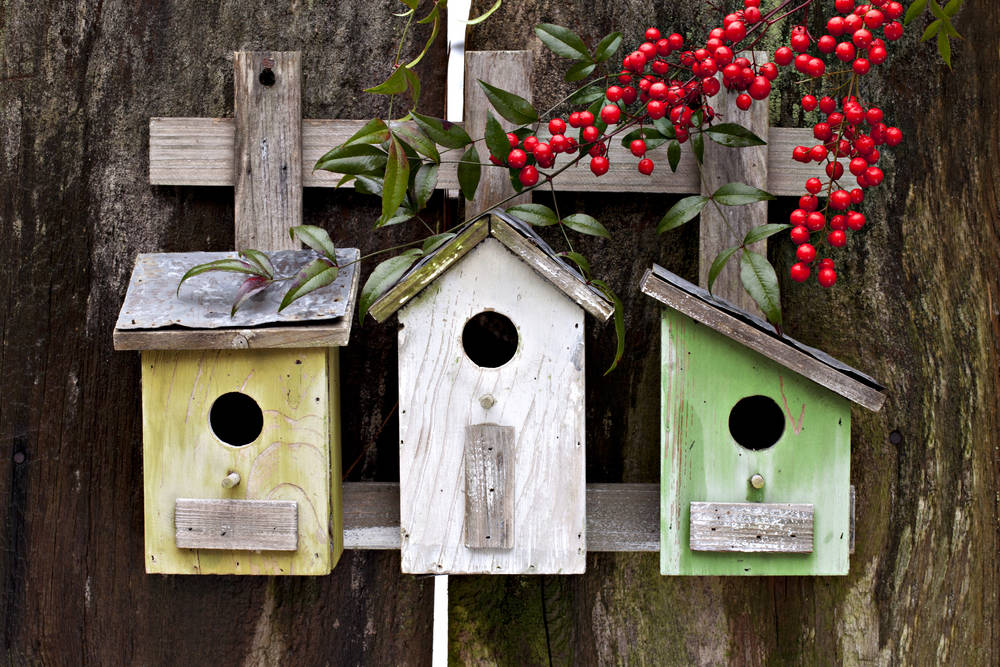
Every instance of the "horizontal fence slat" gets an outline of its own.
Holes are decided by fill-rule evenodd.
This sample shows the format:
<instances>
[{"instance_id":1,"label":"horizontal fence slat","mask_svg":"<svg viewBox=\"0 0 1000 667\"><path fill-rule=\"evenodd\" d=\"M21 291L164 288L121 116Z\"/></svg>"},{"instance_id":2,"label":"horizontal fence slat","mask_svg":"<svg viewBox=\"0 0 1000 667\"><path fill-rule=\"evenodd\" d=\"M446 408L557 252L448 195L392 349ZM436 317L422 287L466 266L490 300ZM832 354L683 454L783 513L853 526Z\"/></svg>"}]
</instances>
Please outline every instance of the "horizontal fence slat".
<instances>
[{"instance_id":1,"label":"horizontal fence slat","mask_svg":"<svg viewBox=\"0 0 1000 667\"><path fill-rule=\"evenodd\" d=\"M659 550L659 511L660 497L658 484L587 484L586 500L587 508L587 551L628 552L655 552ZM356 482L343 484L344 532L345 549L364 550L400 549L401 544L399 515L399 483Z\"/></svg>"},{"instance_id":2,"label":"horizontal fence slat","mask_svg":"<svg viewBox=\"0 0 1000 667\"><path fill-rule=\"evenodd\" d=\"M156 185L185 185L232 186L234 182L235 125L233 119L191 118L151 118L150 123L150 183ZM609 146L610 171L599 179L590 172L588 158L567 170L553 181L559 191L667 193L676 194L700 192L699 178L690 150L684 149L676 174L669 170L665 144L646 153L657 164L652 175L644 176L636 170L637 159L616 139ZM792 149L798 145L813 146L816 142L808 128L771 128L768 155L768 190L778 196L796 196L804 193L804 181L813 176L825 178L823 166L815 163L803 164L791 160ZM333 147L345 141L365 124L363 120L302 120L303 183L304 187L336 187L341 175L312 169L317 160ZM453 190L458 188L455 163L463 151L451 150L442 153L443 164L439 174L437 189Z\"/></svg>"}]
</instances>

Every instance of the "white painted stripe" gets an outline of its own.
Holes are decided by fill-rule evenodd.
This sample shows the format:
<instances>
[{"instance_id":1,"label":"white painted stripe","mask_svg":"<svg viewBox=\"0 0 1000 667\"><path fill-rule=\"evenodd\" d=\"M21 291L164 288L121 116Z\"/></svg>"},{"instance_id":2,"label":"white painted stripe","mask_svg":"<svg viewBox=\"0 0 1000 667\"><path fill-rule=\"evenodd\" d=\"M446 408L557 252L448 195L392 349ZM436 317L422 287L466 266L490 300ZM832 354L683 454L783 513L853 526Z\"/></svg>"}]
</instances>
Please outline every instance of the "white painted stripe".
<instances>
[{"instance_id":1,"label":"white painted stripe","mask_svg":"<svg viewBox=\"0 0 1000 667\"><path fill-rule=\"evenodd\" d=\"M448 661L448 575L439 575L434 577L434 602L433 625L432 654L432 667L447 667Z\"/></svg>"}]
</instances>

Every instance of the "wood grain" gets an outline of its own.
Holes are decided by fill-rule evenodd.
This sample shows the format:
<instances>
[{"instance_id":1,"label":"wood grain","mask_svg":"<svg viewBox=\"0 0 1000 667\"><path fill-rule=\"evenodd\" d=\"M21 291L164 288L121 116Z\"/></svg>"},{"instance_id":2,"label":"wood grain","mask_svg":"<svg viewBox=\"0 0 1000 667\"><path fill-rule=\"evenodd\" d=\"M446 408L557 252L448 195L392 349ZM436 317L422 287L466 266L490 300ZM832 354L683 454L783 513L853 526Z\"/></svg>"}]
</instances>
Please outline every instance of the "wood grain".
<instances>
[{"instance_id":1,"label":"wood grain","mask_svg":"<svg viewBox=\"0 0 1000 667\"><path fill-rule=\"evenodd\" d=\"M813 552L813 506L809 504L769 503L731 503L691 502L690 507L690 547L693 551L791 553L807 554Z\"/></svg>"},{"instance_id":2,"label":"wood grain","mask_svg":"<svg viewBox=\"0 0 1000 667\"><path fill-rule=\"evenodd\" d=\"M212 549L232 551L244 550L265 551L296 551L298 539L297 503L293 501L212 499L192 499L178 498L175 505L176 546L182 549Z\"/></svg>"},{"instance_id":3,"label":"wood grain","mask_svg":"<svg viewBox=\"0 0 1000 667\"><path fill-rule=\"evenodd\" d=\"M486 573L503 574L578 573L584 571L586 546L584 395L584 311L495 239L485 239L461 261L399 311L399 441L401 506L402 570L409 573ZM465 477L463 459L466 425L490 422L515 428L514 467L513 549L507 550L468 549L464 543ZM467 357L461 344L463 329L470 318L483 311L495 311L511 319L518 332L518 347L512 359L498 368L480 368Z\"/></svg>"},{"instance_id":4,"label":"wood grain","mask_svg":"<svg viewBox=\"0 0 1000 667\"><path fill-rule=\"evenodd\" d=\"M653 298L782 365L872 411L879 411L885 400L885 394L842 373L800 351L713 307L656 277L651 271L647 270L641 282L642 291Z\"/></svg>"},{"instance_id":5,"label":"wood grain","mask_svg":"<svg viewBox=\"0 0 1000 667\"><path fill-rule=\"evenodd\" d=\"M513 467L515 435L513 427L494 424L476 424L466 426L465 455L465 547L477 549L511 549L514 539L514 488Z\"/></svg>"},{"instance_id":6,"label":"wood grain","mask_svg":"<svg viewBox=\"0 0 1000 667\"><path fill-rule=\"evenodd\" d=\"M466 51L465 56L464 125L470 137L479 138L484 137L488 114L492 109L480 84L479 80L508 91L513 91L531 101L531 81L532 55L530 51ZM480 183L473 200L466 203L465 212L466 218L482 213L515 193L506 169L487 166L482 168ZM482 163L488 163L489 152L484 138L475 142ZM531 193L524 193L507 202L504 207L531 201ZM493 111L494 115L504 129L508 131L517 127Z\"/></svg>"},{"instance_id":7,"label":"wood grain","mask_svg":"<svg viewBox=\"0 0 1000 667\"><path fill-rule=\"evenodd\" d=\"M173 350L230 349L304 348L315 347L343 346L348 343L351 325L350 316L345 316L332 325L319 325L230 329L210 329L188 330L179 328L151 330L114 330L113 339L115 350L143 350L148 349Z\"/></svg>"},{"instance_id":8,"label":"wood grain","mask_svg":"<svg viewBox=\"0 0 1000 667\"><path fill-rule=\"evenodd\" d=\"M234 186L235 121L230 118L170 118L154 117L149 120L149 183L156 185ZM553 183L556 190L563 192L653 192L679 194L696 193L700 191L698 171L690 151L684 151L676 174L667 167L666 145L647 151L658 167L651 176L644 176L636 171L632 154L618 142L612 142L608 149L611 166L607 176L595 178L585 163L566 170ZM798 145L810 146L815 142L809 129L770 127L767 151L767 191L779 196L796 196L804 194L804 181L812 176L825 178L823 166L815 163L803 164L791 159L792 149ZM304 187L336 187L342 175L314 169L317 160L329 150L345 141L364 125L364 121L344 119L303 119L302 124L302 181ZM462 150L443 151L437 189L454 190L458 187L455 161L460 159ZM488 166L483 173L503 171ZM353 189L353 182L340 186ZM538 136L545 138L547 133L542 129Z\"/></svg>"},{"instance_id":9,"label":"wood grain","mask_svg":"<svg viewBox=\"0 0 1000 667\"><path fill-rule=\"evenodd\" d=\"M700 215L699 236L699 284L707 289L709 271L715 257L727 249L740 243L748 231L767 222L768 202L761 202L740 206L715 206L713 202L703 208ZM702 195L710 195L723 185L735 182L766 190L768 186L768 145L739 148L726 147L706 138L704 149L703 180L700 185ZM740 91L728 90L723 86L721 91L714 99L716 109L727 121L743 126L767 142L769 131L768 108L766 104L754 104L746 111L740 110L735 103ZM712 291L747 312L761 316L761 310L743 287L740 278L740 260L738 252L717 277ZM741 53L753 62L768 62L767 52ZM766 256L766 240L752 245L748 249ZM717 76L721 83L721 72Z\"/></svg>"},{"instance_id":10,"label":"wood grain","mask_svg":"<svg viewBox=\"0 0 1000 667\"><path fill-rule=\"evenodd\" d=\"M591 552L658 552L660 547L659 524L659 484L593 483L586 485L586 506L587 550ZM399 484L391 482L348 482L343 484L345 548L357 550L397 550L401 548L400 525L400 503Z\"/></svg>"},{"instance_id":11,"label":"wood grain","mask_svg":"<svg viewBox=\"0 0 1000 667\"><path fill-rule=\"evenodd\" d=\"M302 224L301 56L300 52L241 52L234 53L235 113L235 166L234 170L236 249L253 248L263 250L297 249L300 245L289 237L289 229ZM273 75L273 85L262 84L262 78L269 69Z\"/></svg>"}]
</instances>

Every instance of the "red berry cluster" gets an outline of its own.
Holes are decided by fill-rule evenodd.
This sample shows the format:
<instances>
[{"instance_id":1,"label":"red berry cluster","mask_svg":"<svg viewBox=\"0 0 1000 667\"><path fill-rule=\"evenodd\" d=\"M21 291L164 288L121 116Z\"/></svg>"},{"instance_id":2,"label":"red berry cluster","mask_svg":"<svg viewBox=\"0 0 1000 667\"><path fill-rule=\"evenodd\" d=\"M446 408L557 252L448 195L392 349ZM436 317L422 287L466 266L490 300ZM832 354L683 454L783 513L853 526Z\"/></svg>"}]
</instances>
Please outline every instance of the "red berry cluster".
<instances>
[{"instance_id":1,"label":"red berry cluster","mask_svg":"<svg viewBox=\"0 0 1000 667\"><path fill-rule=\"evenodd\" d=\"M726 15L722 26L712 30L703 48L684 50L684 38L677 32L664 37L655 26L645 30L645 42L625 57L615 82L605 89L605 103L598 113L603 127L598 126L593 112L587 110L571 112L566 121L557 117L550 122L551 139L546 143L533 136L526 137L521 145L513 144L505 164L520 171L517 178L526 186L538 183L538 173L530 157L541 167L552 166L555 154L562 152L573 154L578 146L590 154L590 170L598 177L608 172L610 166L607 156L607 143L612 136L628 127L646 125L667 117L673 127L674 138L681 143L687 142L692 132L710 124L716 113L706 100L718 93L722 87L744 92L736 103L745 110L753 100L763 100L771 93L771 82L779 75L775 63L755 64L745 57L734 57L735 46L747 36L748 27L761 22L760 0L744 0L744 10ZM645 156L647 143L642 138L631 141L629 148L639 160L637 170L648 176L654 169L654 162ZM577 140L564 134L567 120L569 126L579 130ZM715 76L722 71L722 83Z\"/></svg>"},{"instance_id":2,"label":"red berry cluster","mask_svg":"<svg viewBox=\"0 0 1000 667\"><path fill-rule=\"evenodd\" d=\"M855 4L855 0L835 0L835 8L840 13L827 20L827 33L814 40L803 25L793 29L789 44L775 51L775 61L782 66L793 64L797 71L815 77L825 74L826 64L821 55L833 54L836 59L851 64L851 77L847 96L839 100L829 96L818 99L812 94L803 95L801 102L804 111L819 110L824 117L813 126L813 135L820 142L811 147L798 146L793 149L792 159L804 163L825 163L826 181L813 177L805 182L806 194L800 198L799 206L790 216L792 241L797 245L797 261L790 269L791 278L798 282L807 281L815 267L818 284L828 288L837 282L837 276L832 258L817 259L817 247L811 242L812 234L829 230L825 238L830 247L844 247L848 230L857 231L866 223L865 214L851 209L860 205L865 198L865 189L879 185L883 179L883 172L876 164L880 158L879 145L895 146L903 140L901 130L885 125L882 110L874 106L865 108L856 95L858 78L886 60L887 54L884 39L874 37L873 30L881 29L886 40L894 41L902 35L902 24L897 21L903 14L903 6L894 0L872 0L870 4ZM859 187L848 190L840 181L846 176L842 159L849 160L847 168ZM826 196L825 206L820 206L819 196ZM813 45L820 55L809 55Z\"/></svg>"}]
</instances>

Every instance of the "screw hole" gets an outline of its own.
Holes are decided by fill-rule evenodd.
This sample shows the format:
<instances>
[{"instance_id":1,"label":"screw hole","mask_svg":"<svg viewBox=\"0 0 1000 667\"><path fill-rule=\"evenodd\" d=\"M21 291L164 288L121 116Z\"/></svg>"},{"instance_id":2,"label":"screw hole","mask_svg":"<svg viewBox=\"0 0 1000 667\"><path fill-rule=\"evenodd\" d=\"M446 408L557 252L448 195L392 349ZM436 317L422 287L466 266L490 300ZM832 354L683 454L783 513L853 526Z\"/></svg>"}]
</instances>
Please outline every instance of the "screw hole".
<instances>
[{"instance_id":1,"label":"screw hole","mask_svg":"<svg viewBox=\"0 0 1000 667\"><path fill-rule=\"evenodd\" d=\"M275 84L276 78L272 70L268 67L265 67L261 72L258 78L260 83L265 86L269 87Z\"/></svg>"}]
</instances>

